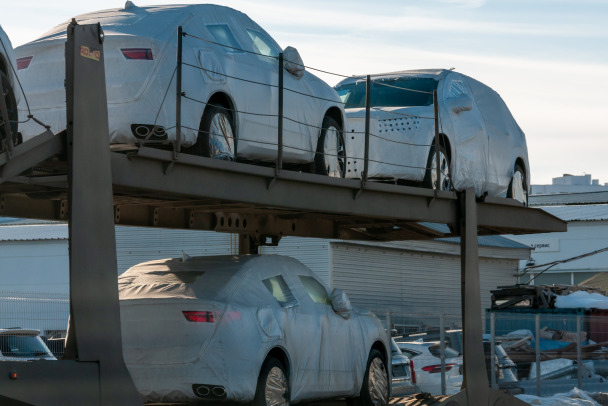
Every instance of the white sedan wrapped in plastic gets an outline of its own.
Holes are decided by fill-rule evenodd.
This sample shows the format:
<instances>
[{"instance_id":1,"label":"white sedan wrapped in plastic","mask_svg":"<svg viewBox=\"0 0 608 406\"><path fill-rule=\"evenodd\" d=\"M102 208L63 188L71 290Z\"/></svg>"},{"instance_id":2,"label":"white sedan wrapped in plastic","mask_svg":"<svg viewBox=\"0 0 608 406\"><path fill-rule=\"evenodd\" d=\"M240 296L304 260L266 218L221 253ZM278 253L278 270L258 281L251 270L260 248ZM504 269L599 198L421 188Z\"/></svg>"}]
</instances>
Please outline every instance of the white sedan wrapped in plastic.
<instances>
[{"instance_id":1,"label":"white sedan wrapped in plastic","mask_svg":"<svg viewBox=\"0 0 608 406\"><path fill-rule=\"evenodd\" d=\"M346 397L351 404L375 406L387 405L390 392L390 343L388 335L378 319L372 313L354 309L343 291L335 288L330 296L327 289L309 269L296 260L288 257L269 255L265 256L223 256L157 260L136 265L119 277L119 289L124 359L136 386L146 402L208 402L215 404L223 401L252 402L255 406L284 405L306 400Z\"/></svg>"},{"instance_id":2,"label":"white sedan wrapped in plastic","mask_svg":"<svg viewBox=\"0 0 608 406\"><path fill-rule=\"evenodd\" d=\"M427 69L371 75L369 163L368 177L384 181L421 182L424 187L445 190L462 190L473 187L477 196L488 195L513 198L526 205L530 187L530 170L525 136L502 99L494 90L474 79L454 71L441 69ZM335 87L345 104L348 130L347 145L347 177L360 178L364 169L366 94L366 77L353 77L341 81ZM437 92L439 119L439 151L436 153L433 96L433 91ZM436 169L439 165L439 179Z\"/></svg>"},{"instance_id":3,"label":"white sedan wrapped in plastic","mask_svg":"<svg viewBox=\"0 0 608 406\"><path fill-rule=\"evenodd\" d=\"M195 5L173 5L138 7L128 0L124 8L94 12L75 17L78 24L101 24L104 34L104 53L110 136L110 144L170 144L176 140L177 26L183 27L181 94L181 147L184 152L228 160L237 159L248 162L271 162L277 159L279 99L279 54L283 52L285 61L283 115L283 163L325 175L344 177L343 105L334 89L306 70L297 50L289 46L284 50L257 24L243 13L227 7L209 4ZM64 45L68 20L33 41L16 49L20 65L19 73L33 114L55 132L66 128L64 79L65 75ZM39 128L28 124L24 129L24 139L36 134Z\"/></svg>"}]
</instances>

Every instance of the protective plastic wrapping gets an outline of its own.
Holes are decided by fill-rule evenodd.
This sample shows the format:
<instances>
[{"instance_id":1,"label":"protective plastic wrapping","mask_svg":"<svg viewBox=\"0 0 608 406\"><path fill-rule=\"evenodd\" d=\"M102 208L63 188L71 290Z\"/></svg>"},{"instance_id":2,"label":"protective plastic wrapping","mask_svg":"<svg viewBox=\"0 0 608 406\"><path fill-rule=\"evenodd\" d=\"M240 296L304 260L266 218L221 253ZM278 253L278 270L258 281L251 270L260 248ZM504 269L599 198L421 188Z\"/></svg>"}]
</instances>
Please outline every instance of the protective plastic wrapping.
<instances>
[{"instance_id":1,"label":"protective plastic wrapping","mask_svg":"<svg viewBox=\"0 0 608 406\"><path fill-rule=\"evenodd\" d=\"M22 95L16 76L17 66L15 56L10 40L0 25L0 52L1 56L0 59L11 66L6 66L8 79L13 89L16 101L20 109L24 107ZM19 121L23 121L23 117L21 117Z\"/></svg>"},{"instance_id":2,"label":"protective plastic wrapping","mask_svg":"<svg viewBox=\"0 0 608 406\"><path fill-rule=\"evenodd\" d=\"M448 145L444 145L451 162L450 172L454 189L459 190L473 187L479 197L486 192L494 196L505 196L513 175L516 161L521 160L525 167L528 188L530 179L526 141L523 133L498 94L490 88L471 78L453 71L443 70L418 70L372 75L372 107L370 117L370 137L368 178L397 179L422 182L430 165L430 155L435 136L434 111L432 100L432 90L438 90L439 133L447 135ZM347 132L350 136L347 145L347 177L360 178L364 167L365 135L365 111L364 100L357 103L358 107L349 107L348 97L364 94L366 85L364 76L344 80L335 87L347 103ZM433 80L422 90L405 90L414 86L407 82ZM391 96L386 96L386 89L392 90ZM403 98L403 104L399 104L399 97ZM375 104L374 95L379 95Z\"/></svg>"},{"instance_id":3,"label":"protective plastic wrapping","mask_svg":"<svg viewBox=\"0 0 608 406\"><path fill-rule=\"evenodd\" d=\"M375 341L390 349L387 335L378 319L372 314L351 309L349 319L333 312L327 291L309 269L292 258L277 256L222 256L218 257L194 257L184 262L180 259L158 260L137 265L119 277L123 346L125 361L139 391L147 402L172 402L219 399L212 394L205 397L197 395L194 388L224 388L224 399L245 402L253 399L262 366L269 353L287 364L291 401L339 396L353 396L359 393L371 347ZM198 318L195 322L188 321L186 315Z\"/></svg>"},{"instance_id":4,"label":"protective plastic wrapping","mask_svg":"<svg viewBox=\"0 0 608 406\"><path fill-rule=\"evenodd\" d=\"M182 99L181 122L183 147L195 144L205 107L213 95L225 94L215 99L214 104L223 104L231 112L236 140L236 152L239 157L257 160L275 160L277 155L278 73L278 55L282 49L261 27L244 14L228 7L212 5L178 5L138 7L127 3L126 8L96 12L75 17L79 24L101 23L105 34L104 47L110 138L110 143L133 144L144 142L167 142L175 139L176 113L176 67L177 27L181 25L186 35L183 40L182 90L187 96ZM293 70L298 76L285 72L284 81L285 90L284 101L284 161L305 163L313 161L322 120L331 107L343 110L337 94L329 85L301 68ZM66 127L64 78L65 74L64 45L68 21L16 50L19 57L33 56L30 66L19 72L33 113L56 132ZM23 128L25 140L39 133L39 128L28 122ZM287 60L298 63L297 52L289 49Z\"/></svg>"}]
</instances>

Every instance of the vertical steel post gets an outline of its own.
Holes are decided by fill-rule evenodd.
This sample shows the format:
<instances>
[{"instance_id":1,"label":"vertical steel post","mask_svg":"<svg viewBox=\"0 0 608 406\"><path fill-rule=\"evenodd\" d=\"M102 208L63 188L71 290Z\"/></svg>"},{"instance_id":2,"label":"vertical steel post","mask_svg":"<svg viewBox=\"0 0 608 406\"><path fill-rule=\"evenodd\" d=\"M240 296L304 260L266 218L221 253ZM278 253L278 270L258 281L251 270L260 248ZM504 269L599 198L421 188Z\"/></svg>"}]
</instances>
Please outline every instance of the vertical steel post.
<instances>
[{"instance_id":1,"label":"vertical steel post","mask_svg":"<svg viewBox=\"0 0 608 406\"><path fill-rule=\"evenodd\" d=\"M491 384L491 389L497 389L496 372L496 366L495 358L496 354L495 347L495 312L490 312L490 340L491 338L490 347L490 362Z\"/></svg>"},{"instance_id":2,"label":"vertical steel post","mask_svg":"<svg viewBox=\"0 0 608 406\"><path fill-rule=\"evenodd\" d=\"M370 75L367 75L366 80L366 100L365 107L366 105L365 120L365 138L364 161L364 169L361 180L361 186L363 187L367 181L369 164L369 154L370 132L370 126L371 94L371 79Z\"/></svg>"},{"instance_id":3,"label":"vertical steel post","mask_svg":"<svg viewBox=\"0 0 608 406\"><path fill-rule=\"evenodd\" d=\"M481 306L478 243L477 205L474 188L469 188L460 194L460 210L461 262L461 295L463 326L463 388L466 388L468 406L488 404L489 394L489 382L486 371L485 360L482 337Z\"/></svg>"},{"instance_id":4,"label":"vertical steel post","mask_svg":"<svg viewBox=\"0 0 608 406\"><path fill-rule=\"evenodd\" d=\"M541 367L540 362L541 362L540 339L540 314L535 314L535 337L536 343L535 347L536 353L536 392L537 396L541 397Z\"/></svg>"},{"instance_id":5,"label":"vertical steel post","mask_svg":"<svg viewBox=\"0 0 608 406\"><path fill-rule=\"evenodd\" d=\"M445 372L446 374L445 355L445 323L444 316L442 313L440 316L440 349L441 371L441 394L446 396L446 377Z\"/></svg>"},{"instance_id":6,"label":"vertical steel post","mask_svg":"<svg viewBox=\"0 0 608 406\"><path fill-rule=\"evenodd\" d=\"M581 315L577 315L576 319L577 329L577 334L576 338L577 344L577 372L578 388L582 390L582 375L584 367L582 363L582 340L581 333L582 335L581 328Z\"/></svg>"},{"instance_id":7,"label":"vertical steel post","mask_svg":"<svg viewBox=\"0 0 608 406\"><path fill-rule=\"evenodd\" d=\"M433 90L433 95L434 116L435 136L434 140L435 150L435 154L436 170L435 168L436 176L436 187L434 187L435 191L440 190L441 187L440 182L441 176L440 159L439 136L439 118L438 105L437 90Z\"/></svg>"},{"instance_id":8,"label":"vertical steel post","mask_svg":"<svg viewBox=\"0 0 608 406\"><path fill-rule=\"evenodd\" d=\"M176 138L174 146L174 158L176 158L181 149L181 108L182 86L182 53L183 33L182 26L179 26L177 33L177 56L176 79Z\"/></svg>"},{"instance_id":9,"label":"vertical steel post","mask_svg":"<svg viewBox=\"0 0 608 406\"><path fill-rule=\"evenodd\" d=\"M284 104L284 54L280 52L279 56L278 87L278 121L277 125L278 131L278 145L277 160L275 168L275 175L278 175L282 168L283 150L283 126Z\"/></svg>"}]
</instances>

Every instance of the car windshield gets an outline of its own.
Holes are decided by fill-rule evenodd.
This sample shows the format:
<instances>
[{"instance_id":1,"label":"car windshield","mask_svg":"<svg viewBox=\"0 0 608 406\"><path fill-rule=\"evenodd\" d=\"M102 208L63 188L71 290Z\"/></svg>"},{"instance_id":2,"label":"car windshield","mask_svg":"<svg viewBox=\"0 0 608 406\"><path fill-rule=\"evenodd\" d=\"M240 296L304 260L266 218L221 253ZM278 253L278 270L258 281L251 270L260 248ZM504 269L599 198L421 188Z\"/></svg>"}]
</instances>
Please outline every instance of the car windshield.
<instances>
[{"instance_id":1,"label":"car windshield","mask_svg":"<svg viewBox=\"0 0 608 406\"><path fill-rule=\"evenodd\" d=\"M31 336L0 336L0 350L5 357L29 358L48 355L45 347L37 337Z\"/></svg>"},{"instance_id":2,"label":"car windshield","mask_svg":"<svg viewBox=\"0 0 608 406\"><path fill-rule=\"evenodd\" d=\"M406 78L378 80L371 81L371 107L396 107L419 106L428 106L432 105L433 99L432 92L437 89L438 82L434 79L430 78L404 77ZM366 84L364 80L353 83L337 86L336 89L346 108L360 108L365 107Z\"/></svg>"},{"instance_id":3,"label":"car windshield","mask_svg":"<svg viewBox=\"0 0 608 406\"><path fill-rule=\"evenodd\" d=\"M445 351L445 357L446 359L455 358L459 356L460 354L455 350L451 348L446 346L444 349ZM438 358L442 357L441 356L441 348L439 344L435 345L433 345L428 348L432 355Z\"/></svg>"}]
</instances>

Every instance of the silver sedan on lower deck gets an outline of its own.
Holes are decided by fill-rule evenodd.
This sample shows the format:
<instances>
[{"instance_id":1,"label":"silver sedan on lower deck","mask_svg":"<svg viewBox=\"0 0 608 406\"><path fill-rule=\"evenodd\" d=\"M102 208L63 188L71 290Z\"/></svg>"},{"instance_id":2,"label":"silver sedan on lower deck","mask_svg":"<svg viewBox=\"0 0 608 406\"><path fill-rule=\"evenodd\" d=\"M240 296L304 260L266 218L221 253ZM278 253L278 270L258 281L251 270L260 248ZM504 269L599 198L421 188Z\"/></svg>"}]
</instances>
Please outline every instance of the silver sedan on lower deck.
<instances>
[{"instance_id":1,"label":"silver sedan on lower deck","mask_svg":"<svg viewBox=\"0 0 608 406\"><path fill-rule=\"evenodd\" d=\"M344 397L356 405L387 405L390 394L389 380L391 355L389 337L378 319L372 313L353 308L344 292L335 288L331 294L310 269L290 257L269 255L265 256L225 256L159 260L136 265L119 277L119 287L124 358L136 386L146 402L209 402L213 404L224 401L252 402L256 405L286 405L300 401Z\"/></svg>"}]
</instances>

